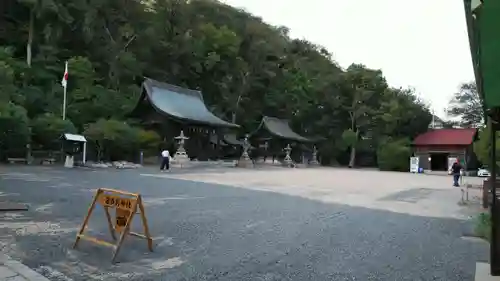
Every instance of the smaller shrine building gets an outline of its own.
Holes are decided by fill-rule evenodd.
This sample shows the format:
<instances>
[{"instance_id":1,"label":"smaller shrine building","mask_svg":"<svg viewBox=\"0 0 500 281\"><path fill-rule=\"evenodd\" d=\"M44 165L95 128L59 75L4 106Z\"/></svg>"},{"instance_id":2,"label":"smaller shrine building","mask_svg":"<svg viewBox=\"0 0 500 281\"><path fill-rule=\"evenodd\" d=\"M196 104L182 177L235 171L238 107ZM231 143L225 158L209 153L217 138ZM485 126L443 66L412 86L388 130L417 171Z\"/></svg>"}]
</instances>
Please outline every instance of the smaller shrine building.
<instances>
[{"instance_id":1,"label":"smaller shrine building","mask_svg":"<svg viewBox=\"0 0 500 281\"><path fill-rule=\"evenodd\" d=\"M419 167L425 170L436 171L448 171L450 164L450 159L457 158L462 164L465 170L469 170L476 169L477 159L473 150L473 143L477 138L478 130L473 128L451 128L449 129L432 129L416 137L413 143L414 155L419 158Z\"/></svg>"}]
</instances>

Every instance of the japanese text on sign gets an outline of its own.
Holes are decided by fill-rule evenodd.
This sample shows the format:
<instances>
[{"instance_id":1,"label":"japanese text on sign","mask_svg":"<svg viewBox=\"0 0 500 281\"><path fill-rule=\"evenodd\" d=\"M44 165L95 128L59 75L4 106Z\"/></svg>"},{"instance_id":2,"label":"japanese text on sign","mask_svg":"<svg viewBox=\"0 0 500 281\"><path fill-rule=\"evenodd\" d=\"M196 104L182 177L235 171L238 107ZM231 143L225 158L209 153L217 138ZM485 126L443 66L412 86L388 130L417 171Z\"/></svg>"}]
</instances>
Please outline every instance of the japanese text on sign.
<instances>
[{"instance_id":1,"label":"japanese text on sign","mask_svg":"<svg viewBox=\"0 0 500 281\"><path fill-rule=\"evenodd\" d=\"M103 206L108 207L118 208L119 209L132 210L134 204L136 200L131 198L123 198L121 197L104 194L100 196L99 201Z\"/></svg>"},{"instance_id":2,"label":"japanese text on sign","mask_svg":"<svg viewBox=\"0 0 500 281\"><path fill-rule=\"evenodd\" d=\"M97 189L94 197L85 217L82 225L77 235L73 248L77 247L79 241L82 239L101 245L112 247L114 250L112 261L114 262L126 236L130 235L145 239L147 240L149 250L153 251L153 241L150 235L141 195L114 189L102 188ZM101 205L105 211L110 232L113 239L116 243L112 243L93 237L88 234L83 234L88 224L90 217L95 209L96 205ZM131 230L132 220L136 214L140 215L144 230L144 234L133 232ZM110 212L110 208L115 210L115 217L113 222ZM120 233L119 239L115 234Z\"/></svg>"},{"instance_id":3,"label":"japanese text on sign","mask_svg":"<svg viewBox=\"0 0 500 281\"><path fill-rule=\"evenodd\" d=\"M126 225L130 217L131 213L130 211L122 209L116 209L115 229L117 232L121 233Z\"/></svg>"}]
</instances>

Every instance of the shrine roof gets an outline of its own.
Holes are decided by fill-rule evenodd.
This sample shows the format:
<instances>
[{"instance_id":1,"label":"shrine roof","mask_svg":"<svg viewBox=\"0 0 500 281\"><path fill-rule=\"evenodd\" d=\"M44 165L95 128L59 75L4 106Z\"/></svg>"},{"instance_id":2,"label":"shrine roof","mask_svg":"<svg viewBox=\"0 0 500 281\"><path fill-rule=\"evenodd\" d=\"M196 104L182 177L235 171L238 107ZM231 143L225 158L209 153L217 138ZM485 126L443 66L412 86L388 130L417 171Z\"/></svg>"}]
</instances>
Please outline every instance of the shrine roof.
<instances>
[{"instance_id":1,"label":"shrine roof","mask_svg":"<svg viewBox=\"0 0 500 281\"><path fill-rule=\"evenodd\" d=\"M312 142L317 142L315 143L326 141L327 139L327 138L320 136L309 136L308 139Z\"/></svg>"},{"instance_id":2,"label":"shrine roof","mask_svg":"<svg viewBox=\"0 0 500 281\"><path fill-rule=\"evenodd\" d=\"M264 116L261 123L259 127L264 126L268 132L275 136L290 140L302 142L309 142L309 139L299 135L291 129L289 125L288 120L280 119L273 117Z\"/></svg>"},{"instance_id":3,"label":"shrine roof","mask_svg":"<svg viewBox=\"0 0 500 281\"><path fill-rule=\"evenodd\" d=\"M152 107L159 113L166 116L180 121L203 125L207 125L215 127L222 127L237 128L239 125L225 121L216 116L208 110L204 102L202 94L200 91L188 89L166 83L161 82L148 78L146 78L142 86L143 92L136 108L132 114L137 110L142 101L147 100Z\"/></svg>"},{"instance_id":4,"label":"shrine roof","mask_svg":"<svg viewBox=\"0 0 500 281\"><path fill-rule=\"evenodd\" d=\"M239 145L243 145L243 142L240 140L238 140L235 134L225 134L222 139L220 143L220 144L224 146L230 144L228 145L233 145L237 146ZM210 140L213 144L217 144L217 136L215 135L211 135Z\"/></svg>"},{"instance_id":5,"label":"shrine roof","mask_svg":"<svg viewBox=\"0 0 500 281\"><path fill-rule=\"evenodd\" d=\"M63 138L68 141L79 142L83 142L83 143L87 142L86 138L82 135L67 133L66 133L62 135Z\"/></svg>"},{"instance_id":6,"label":"shrine roof","mask_svg":"<svg viewBox=\"0 0 500 281\"><path fill-rule=\"evenodd\" d=\"M237 139L237 138L235 134L225 134L224 137L224 141L229 144L232 145L243 145L243 141Z\"/></svg>"},{"instance_id":7,"label":"shrine roof","mask_svg":"<svg viewBox=\"0 0 500 281\"><path fill-rule=\"evenodd\" d=\"M473 143L477 135L477 129L471 128L456 128L452 129L439 129L431 130L416 137L413 143L416 146L421 146L444 145L458 145L467 146Z\"/></svg>"}]
</instances>

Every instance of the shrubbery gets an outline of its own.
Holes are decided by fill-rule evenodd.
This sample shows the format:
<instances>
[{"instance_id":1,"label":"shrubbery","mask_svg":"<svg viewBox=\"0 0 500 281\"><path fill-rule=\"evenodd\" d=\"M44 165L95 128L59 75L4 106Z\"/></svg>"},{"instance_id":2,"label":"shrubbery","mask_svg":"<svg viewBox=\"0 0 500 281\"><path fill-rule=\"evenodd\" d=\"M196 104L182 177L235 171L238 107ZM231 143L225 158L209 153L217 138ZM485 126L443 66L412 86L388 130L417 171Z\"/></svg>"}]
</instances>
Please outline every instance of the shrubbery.
<instances>
[{"instance_id":1,"label":"shrubbery","mask_svg":"<svg viewBox=\"0 0 500 281\"><path fill-rule=\"evenodd\" d=\"M147 131L140 128L133 127L122 121L110 119L110 120L101 119L96 122L89 124L84 131L84 135L89 139L90 143L94 145L96 149L98 159L120 160L124 159L124 156L130 156L140 150L148 152L156 151L161 141L160 135L153 131Z\"/></svg>"},{"instance_id":2,"label":"shrubbery","mask_svg":"<svg viewBox=\"0 0 500 281\"><path fill-rule=\"evenodd\" d=\"M490 241L491 235L491 217L489 213L482 213L476 218L475 227L475 235L479 237L487 240Z\"/></svg>"},{"instance_id":3,"label":"shrubbery","mask_svg":"<svg viewBox=\"0 0 500 281\"><path fill-rule=\"evenodd\" d=\"M389 138L380 145L377 151L377 158L378 166L380 170L393 171L409 171L409 159L411 156L411 152L410 141L406 139L393 140Z\"/></svg>"},{"instance_id":4,"label":"shrubbery","mask_svg":"<svg viewBox=\"0 0 500 281\"><path fill-rule=\"evenodd\" d=\"M5 160L8 157L22 157L26 156L26 146L30 140L30 133L29 120L27 116L26 110L22 107L9 102L0 103L0 152L2 152L1 158Z\"/></svg>"},{"instance_id":5,"label":"shrubbery","mask_svg":"<svg viewBox=\"0 0 500 281\"><path fill-rule=\"evenodd\" d=\"M26 157L27 149L27 144L31 144L34 150L40 149L54 152L61 149L61 136L65 133L79 133L71 121L49 113L39 115L30 121L23 107L10 103L0 103L0 142L1 159L4 160L9 157ZM147 154L157 153L161 140L160 136L155 132L132 126L123 121L112 119L101 119L96 122L88 124L83 134L88 140L88 147L91 152L90 156L97 156L97 160L122 160L134 158L141 149Z\"/></svg>"},{"instance_id":6,"label":"shrubbery","mask_svg":"<svg viewBox=\"0 0 500 281\"><path fill-rule=\"evenodd\" d=\"M32 130L32 139L34 143L46 149L52 150L56 150L60 148L60 140L61 136L65 133L71 133L76 134L77 130L73 123L68 120L62 120L61 116L56 116L50 113L46 113L32 120L31 124Z\"/></svg>"}]
</instances>

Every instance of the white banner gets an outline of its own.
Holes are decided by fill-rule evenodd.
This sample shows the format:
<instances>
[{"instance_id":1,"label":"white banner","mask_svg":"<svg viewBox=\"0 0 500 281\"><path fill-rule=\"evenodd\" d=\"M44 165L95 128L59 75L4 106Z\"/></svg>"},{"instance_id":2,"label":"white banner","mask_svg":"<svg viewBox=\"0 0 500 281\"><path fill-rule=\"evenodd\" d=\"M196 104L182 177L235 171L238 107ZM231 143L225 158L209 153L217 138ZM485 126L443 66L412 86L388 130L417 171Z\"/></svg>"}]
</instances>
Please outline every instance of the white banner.
<instances>
[{"instance_id":1,"label":"white banner","mask_svg":"<svg viewBox=\"0 0 500 281\"><path fill-rule=\"evenodd\" d=\"M410 172L413 173L418 173L419 169L419 157L410 157Z\"/></svg>"}]
</instances>

